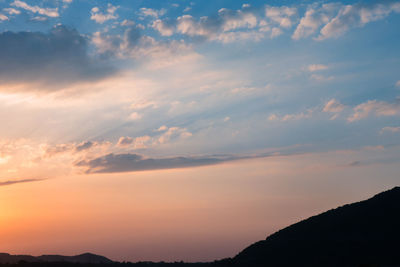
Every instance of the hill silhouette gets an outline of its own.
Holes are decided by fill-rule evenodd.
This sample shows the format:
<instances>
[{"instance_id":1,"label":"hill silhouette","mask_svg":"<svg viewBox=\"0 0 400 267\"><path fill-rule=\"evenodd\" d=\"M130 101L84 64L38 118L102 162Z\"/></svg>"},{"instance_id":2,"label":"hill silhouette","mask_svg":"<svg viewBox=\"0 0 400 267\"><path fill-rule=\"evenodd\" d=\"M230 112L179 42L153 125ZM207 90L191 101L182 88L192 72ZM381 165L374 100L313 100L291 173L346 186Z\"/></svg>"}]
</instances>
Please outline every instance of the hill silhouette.
<instances>
[{"instance_id":1,"label":"hill silhouette","mask_svg":"<svg viewBox=\"0 0 400 267\"><path fill-rule=\"evenodd\" d=\"M126 267L179 266L232 267L243 266L248 267L273 266L400 266L400 187L396 187L390 190L381 193L367 200L343 206L309 218L289 226L246 248L235 257L208 263L186 263L182 262L166 263L141 262L137 263L125 263L114 262L104 257L88 253L75 256L45 255L37 257L26 255L12 255L5 253L0 253L0 266L15 267L40 267L44 266L65 267L91 266Z\"/></svg>"},{"instance_id":2,"label":"hill silhouette","mask_svg":"<svg viewBox=\"0 0 400 267\"><path fill-rule=\"evenodd\" d=\"M44 255L35 257L28 255L11 255L7 253L0 253L0 263L18 263L22 261L25 262L58 262L81 263L87 263L92 264L109 263L113 262L111 260L103 256L97 255L90 253L86 253L74 256L50 255Z\"/></svg>"},{"instance_id":3,"label":"hill silhouette","mask_svg":"<svg viewBox=\"0 0 400 267\"><path fill-rule=\"evenodd\" d=\"M400 265L400 187L396 187L390 190L379 194L367 200L347 205L331 210L289 226L252 245L245 249L232 259L234 264L244 266L352 266L363 264Z\"/></svg>"}]
</instances>

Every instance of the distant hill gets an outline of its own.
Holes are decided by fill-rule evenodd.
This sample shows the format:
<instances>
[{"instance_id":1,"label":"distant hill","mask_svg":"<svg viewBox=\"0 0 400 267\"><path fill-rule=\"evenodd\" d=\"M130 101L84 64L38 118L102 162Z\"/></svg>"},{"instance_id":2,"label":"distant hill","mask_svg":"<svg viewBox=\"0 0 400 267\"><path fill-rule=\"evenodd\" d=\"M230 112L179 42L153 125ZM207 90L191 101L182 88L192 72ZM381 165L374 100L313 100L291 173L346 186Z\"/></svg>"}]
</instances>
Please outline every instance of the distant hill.
<instances>
[{"instance_id":1,"label":"distant hill","mask_svg":"<svg viewBox=\"0 0 400 267\"><path fill-rule=\"evenodd\" d=\"M396 187L391 190L379 194L367 200L343 206L323 213L287 227L252 245L245 249L232 259L233 265L248 266L356 266L363 264L395 265L400 267L400 187Z\"/></svg>"},{"instance_id":2,"label":"distant hill","mask_svg":"<svg viewBox=\"0 0 400 267\"><path fill-rule=\"evenodd\" d=\"M30 262L58 262L81 263L88 263L92 264L107 263L112 263L112 261L105 257L89 253L86 253L74 256L50 255L44 255L36 257L27 255L11 255L7 253L0 253L0 263L17 263L21 261Z\"/></svg>"}]
</instances>

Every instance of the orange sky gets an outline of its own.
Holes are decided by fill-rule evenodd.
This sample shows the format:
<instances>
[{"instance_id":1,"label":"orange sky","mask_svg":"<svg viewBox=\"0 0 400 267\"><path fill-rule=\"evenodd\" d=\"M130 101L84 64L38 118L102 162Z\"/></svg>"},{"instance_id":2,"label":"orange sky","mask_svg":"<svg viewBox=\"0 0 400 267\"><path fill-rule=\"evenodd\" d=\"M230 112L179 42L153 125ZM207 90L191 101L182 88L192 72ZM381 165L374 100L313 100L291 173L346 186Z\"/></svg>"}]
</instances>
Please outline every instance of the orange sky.
<instances>
[{"instance_id":1,"label":"orange sky","mask_svg":"<svg viewBox=\"0 0 400 267\"><path fill-rule=\"evenodd\" d=\"M339 156L331 153L246 160L205 167L117 174L71 175L48 180L0 187L0 251L22 254L76 254L87 251L101 254L116 260L178 260L201 261L233 256L249 244L264 238L275 230L309 216L344 203L360 200L395 184L396 174L392 171L399 168L390 165L354 167L342 166L330 162L344 156L338 151ZM388 178L378 183L373 178L382 173Z\"/></svg>"}]
</instances>

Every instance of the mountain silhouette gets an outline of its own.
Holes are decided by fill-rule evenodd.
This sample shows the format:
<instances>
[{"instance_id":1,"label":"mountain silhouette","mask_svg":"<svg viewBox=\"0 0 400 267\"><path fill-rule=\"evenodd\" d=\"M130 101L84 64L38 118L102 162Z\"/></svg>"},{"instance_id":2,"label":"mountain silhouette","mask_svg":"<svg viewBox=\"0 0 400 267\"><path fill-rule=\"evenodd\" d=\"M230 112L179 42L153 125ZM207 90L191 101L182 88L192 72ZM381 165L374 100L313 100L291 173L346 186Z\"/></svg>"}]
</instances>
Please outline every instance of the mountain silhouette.
<instances>
[{"instance_id":1,"label":"mountain silhouette","mask_svg":"<svg viewBox=\"0 0 400 267\"><path fill-rule=\"evenodd\" d=\"M357 266L361 264L400 265L400 187L396 187L390 190L380 193L367 200L343 206L309 218L285 228L250 246L245 249L232 259L233 264L243 266Z\"/></svg>"},{"instance_id":2,"label":"mountain silhouette","mask_svg":"<svg viewBox=\"0 0 400 267\"><path fill-rule=\"evenodd\" d=\"M21 261L28 262L58 262L81 263L97 264L104 263L112 263L111 260L103 256L97 255L90 253L86 253L74 256L50 255L44 255L35 257L27 255L11 255L7 253L0 253L0 263L17 263Z\"/></svg>"}]
</instances>

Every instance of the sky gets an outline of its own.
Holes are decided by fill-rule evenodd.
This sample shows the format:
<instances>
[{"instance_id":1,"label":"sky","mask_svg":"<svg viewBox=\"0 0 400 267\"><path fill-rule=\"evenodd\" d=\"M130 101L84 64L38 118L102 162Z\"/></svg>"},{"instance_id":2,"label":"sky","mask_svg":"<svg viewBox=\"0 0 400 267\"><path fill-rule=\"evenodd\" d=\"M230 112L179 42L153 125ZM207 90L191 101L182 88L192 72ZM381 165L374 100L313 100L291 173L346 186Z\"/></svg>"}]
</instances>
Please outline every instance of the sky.
<instances>
[{"instance_id":1,"label":"sky","mask_svg":"<svg viewBox=\"0 0 400 267\"><path fill-rule=\"evenodd\" d=\"M0 251L18 254L77 254L90 251L119 261L164 260L206 261L234 256L245 247L290 224L336 206L365 199L383 190L399 185L400 161L400 1L329 1L131 0L100 1L92 0L0 0Z\"/></svg>"}]
</instances>

